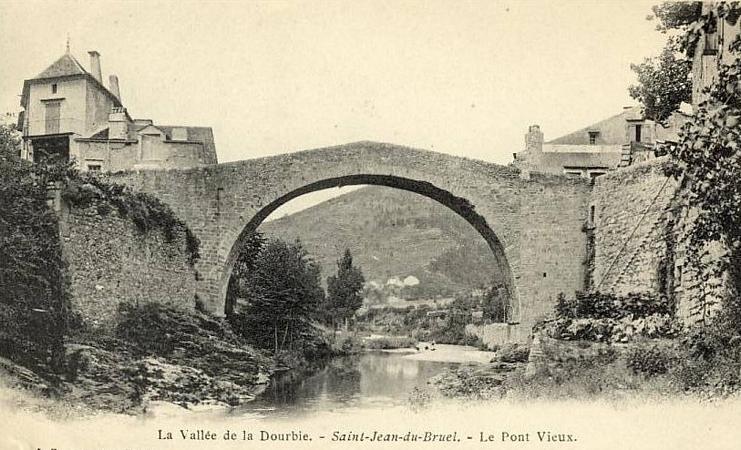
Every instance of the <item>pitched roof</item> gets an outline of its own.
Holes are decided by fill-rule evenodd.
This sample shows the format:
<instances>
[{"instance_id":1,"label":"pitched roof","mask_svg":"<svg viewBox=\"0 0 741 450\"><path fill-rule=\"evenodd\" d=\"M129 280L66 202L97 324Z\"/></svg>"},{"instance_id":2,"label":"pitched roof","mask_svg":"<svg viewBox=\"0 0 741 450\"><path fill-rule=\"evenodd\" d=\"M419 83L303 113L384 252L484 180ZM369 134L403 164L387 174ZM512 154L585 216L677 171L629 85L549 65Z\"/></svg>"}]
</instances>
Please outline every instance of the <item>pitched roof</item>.
<instances>
[{"instance_id":1,"label":"pitched roof","mask_svg":"<svg viewBox=\"0 0 741 450\"><path fill-rule=\"evenodd\" d=\"M550 140L545 144L557 144L580 145L590 144L589 131L600 131L599 135L596 143L609 145L620 144L624 143L626 138L625 133L625 126L626 120L635 120L640 110L636 107L625 109L620 113L563 136Z\"/></svg>"},{"instance_id":2,"label":"pitched roof","mask_svg":"<svg viewBox=\"0 0 741 450\"><path fill-rule=\"evenodd\" d=\"M590 144L589 131L599 131L596 143L604 145L613 145L626 143L626 123L633 121L645 122L654 125L654 121L644 118L641 107L635 107L625 108L622 112L568 134L549 141L544 144L569 145L585 145ZM653 140L668 141L676 141L678 137L678 132L682 125L688 121L690 117L680 111L676 111L666 120L666 124L655 124Z\"/></svg>"},{"instance_id":3,"label":"pitched roof","mask_svg":"<svg viewBox=\"0 0 741 450\"><path fill-rule=\"evenodd\" d=\"M34 79L41 79L86 74L87 72L77 60L70 53L66 53L36 76Z\"/></svg>"},{"instance_id":4,"label":"pitched roof","mask_svg":"<svg viewBox=\"0 0 741 450\"><path fill-rule=\"evenodd\" d=\"M102 92L110 98L115 106L122 106L121 100L107 89L101 81L96 79L93 75L86 71L76 58L69 53L66 53L35 77L24 81L23 91L21 97L20 103L23 108L27 108L30 91L30 85L36 83L45 83L45 80L64 77L84 77L99 88Z\"/></svg>"}]
</instances>

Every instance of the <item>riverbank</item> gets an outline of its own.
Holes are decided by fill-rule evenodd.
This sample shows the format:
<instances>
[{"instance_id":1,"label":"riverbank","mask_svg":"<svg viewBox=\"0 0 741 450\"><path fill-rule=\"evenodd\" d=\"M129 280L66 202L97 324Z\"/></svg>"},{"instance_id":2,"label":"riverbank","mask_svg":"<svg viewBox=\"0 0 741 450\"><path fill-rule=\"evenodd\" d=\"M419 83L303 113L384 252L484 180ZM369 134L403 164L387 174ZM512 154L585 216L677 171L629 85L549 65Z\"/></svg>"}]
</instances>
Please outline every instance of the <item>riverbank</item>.
<instances>
[{"instance_id":1,"label":"riverbank","mask_svg":"<svg viewBox=\"0 0 741 450\"><path fill-rule=\"evenodd\" d=\"M677 398L688 398L698 401L720 401L729 398L741 398L732 384L740 372L732 366L726 370L726 379L717 377L709 370L707 365L694 361L680 341L669 339L643 339L632 342L616 344L586 341L563 341L539 335L532 343L532 351L523 359L520 352L510 352L509 356L498 352L492 363L475 366L466 365L453 369L430 380L428 392L420 392L411 397L412 402L425 402L429 398L510 400L515 401L544 401L567 400L616 402L640 399L663 400Z\"/></svg>"},{"instance_id":2,"label":"riverbank","mask_svg":"<svg viewBox=\"0 0 741 450\"><path fill-rule=\"evenodd\" d=\"M44 367L26 368L7 360L0 364L0 376L8 389L24 389L35 397L47 397L64 409L84 415L92 411L139 415L147 412L151 405L169 403L187 409L235 406L251 400L264 388L275 368L274 359L253 348L241 337L233 332L225 320L197 312L184 311L151 303L140 305L126 305L119 309L115 328L104 329L80 326L67 335L63 348L65 362L62 371L53 372ZM35 402L21 401L24 396L18 396L18 407L32 406Z\"/></svg>"}]
</instances>

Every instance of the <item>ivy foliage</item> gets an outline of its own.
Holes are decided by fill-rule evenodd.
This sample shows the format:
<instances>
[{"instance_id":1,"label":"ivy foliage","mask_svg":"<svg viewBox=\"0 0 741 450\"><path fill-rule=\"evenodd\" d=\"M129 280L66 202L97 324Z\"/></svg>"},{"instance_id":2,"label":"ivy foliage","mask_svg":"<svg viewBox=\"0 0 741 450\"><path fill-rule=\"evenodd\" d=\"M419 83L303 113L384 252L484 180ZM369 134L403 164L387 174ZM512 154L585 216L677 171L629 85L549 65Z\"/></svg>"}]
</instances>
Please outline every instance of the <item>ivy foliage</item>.
<instances>
[{"instance_id":1,"label":"ivy foliage","mask_svg":"<svg viewBox=\"0 0 741 450\"><path fill-rule=\"evenodd\" d=\"M665 314L670 315L674 313L674 304L665 296L658 296L647 293L632 293L622 296L608 293L592 292L577 292L574 297L567 297L563 294L559 295L555 309L557 318L575 319L580 318L603 319L621 319L627 317L645 317L655 314Z\"/></svg>"},{"instance_id":2,"label":"ivy foliage","mask_svg":"<svg viewBox=\"0 0 741 450\"><path fill-rule=\"evenodd\" d=\"M741 61L739 57L741 42L738 38L730 46L730 64L718 63L718 74L714 83L706 89L707 99L698 105L696 114L681 130L679 143L667 147L673 163L667 169L668 173L682 180L684 198L687 204L699 213L690 230L687 255L689 267L708 267L703 259L707 254L708 244L718 242L728 251L709 275L719 279L727 272L731 275L731 284L735 286L735 292L728 296L719 319L741 334L741 289L741 270L738 266L741 252ZM721 2L704 14L686 31L692 35L698 27L703 32L714 32L717 26L717 21L724 20L731 26L736 26L741 15L741 7L738 2ZM713 301L706 294L699 302Z\"/></svg>"},{"instance_id":3,"label":"ivy foliage","mask_svg":"<svg viewBox=\"0 0 741 450\"><path fill-rule=\"evenodd\" d=\"M82 208L86 208L96 204L99 214L106 215L109 211L108 204L113 205L121 217L129 217L139 230L144 233L160 230L168 242L172 242L179 236L184 235L190 264L193 265L199 258L200 241L186 225L183 221L178 218L168 206L155 197L145 193L133 191L130 187L109 182L104 176L80 173L73 169L69 169L65 175L65 180L62 196L69 204Z\"/></svg>"},{"instance_id":4,"label":"ivy foliage","mask_svg":"<svg viewBox=\"0 0 741 450\"><path fill-rule=\"evenodd\" d=\"M0 124L0 354L26 366L43 368L44 371L60 371L63 365L64 349L63 344L68 322L69 298L56 217L46 204L46 183L56 176L57 169L33 164L19 159L20 138L13 125Z\"/></svg>"},{"instance_id":5,"label":"ivy foliage","mask_svg":"<svg viewBox=\"0 0 741 450\"><path fill-rule=\"evenodd\" d=\"M693 299L703 312L714 306L718 296L711 286L728 279L731 291L723 297L721 307L711 320L703 320L702 326L691 328L682 335L681 341L689 356L678 370L684 389L724 395L741 389L741 61L739 57L741 40L738 36L724 50L723 60L716 58L718 72L713 84L705 89L704 101L696 105L695 115L683 126L678 143L669 145L664 149L673 159L666 172L680 180L682 201L698 215L690 217L685 265L700 276L698 298ZM698 42L705 34L716 32L721 21L737 28L741 10L739 1L714 3L703 11L701 3L665 3L653 9L660 22L659 30L663 32L676 31L677 49L690 58L694 55ZM656 370L645 365L656 355L635 358L635 371ZM708 252L718 242L725 252L720 259Z\"/></svg>"}]
</instances>

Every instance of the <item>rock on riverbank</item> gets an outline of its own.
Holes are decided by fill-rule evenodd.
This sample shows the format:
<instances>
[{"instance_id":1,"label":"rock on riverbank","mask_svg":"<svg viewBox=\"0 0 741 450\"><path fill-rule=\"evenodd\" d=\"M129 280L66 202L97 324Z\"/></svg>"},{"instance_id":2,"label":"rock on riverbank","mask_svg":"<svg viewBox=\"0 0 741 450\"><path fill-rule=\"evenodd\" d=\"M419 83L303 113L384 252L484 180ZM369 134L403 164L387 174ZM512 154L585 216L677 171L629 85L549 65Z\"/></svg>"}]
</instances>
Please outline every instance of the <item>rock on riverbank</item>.
<instances>
[{"instance_id":1,"label":"rock on riverbank","mask_svg":"<svg viewBox=\"0 0 741 450\"><path fill-rule=\"evenodd\" d=\"M151 403L166 402L190 409L206 405L235 406L250 400L263 389L273 371L273 360L250 346L233 332L225 320L203 314L176 310L158 305L129 306L120 312L116 329L80 329L68 337L65 347L65 371L54 375L40 367L32 371L9 362L0 368L6 386L29 388L33 394L50 396L70 405L83 405L86 410L133 414L145 412Z\"/></svg>"}]
</instances>

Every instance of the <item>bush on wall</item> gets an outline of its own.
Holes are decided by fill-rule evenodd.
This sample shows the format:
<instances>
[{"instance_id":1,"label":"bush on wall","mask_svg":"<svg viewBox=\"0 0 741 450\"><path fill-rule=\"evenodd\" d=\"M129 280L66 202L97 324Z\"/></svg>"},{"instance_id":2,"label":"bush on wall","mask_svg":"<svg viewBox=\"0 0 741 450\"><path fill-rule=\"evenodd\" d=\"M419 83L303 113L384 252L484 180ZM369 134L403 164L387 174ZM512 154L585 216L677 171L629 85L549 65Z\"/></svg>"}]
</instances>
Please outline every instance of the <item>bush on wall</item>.
<instances>
[{"instance_id":1,"label":"bush on wall","mask_svg":"<svg viewBox=\"0 0 741 450\"><path fill-rule=\"evenodd\" d=\"M637 337L655 338L677 336L680 329L674 317L674 304L667 297L643 293L632 293L622 296L597 292L577 292L574 297L559 296L555 309L555 319L545 323L544 327L547 334L552 337L564 340L585 340L603 342L628 342Z\"/></svg>"},{"instance_id":2,"label":"bush on wall","mask_svg":"<svg viewBox=\"0 0 741 450\"><path fill-rule=\"evenodd\" d=\"M186 249L189 255L189 262L193 265L200 257L199 251L200 241L185 224L182 220L176 217L172 210L165 204L155 197L145 193L135 192L129 187L107 182L104 177L91 174L83 174L72 171L67 179L61 196L70 204L82 208L87 208L97 202L98 214L105 215L110 212L107 202L114 206L121 217L129 217L139 230L145 233L157 230L161 231L167 241L173 241L180 235L185 235Z\"/></svg>"}]
</instances>

